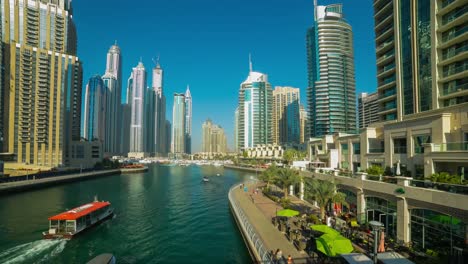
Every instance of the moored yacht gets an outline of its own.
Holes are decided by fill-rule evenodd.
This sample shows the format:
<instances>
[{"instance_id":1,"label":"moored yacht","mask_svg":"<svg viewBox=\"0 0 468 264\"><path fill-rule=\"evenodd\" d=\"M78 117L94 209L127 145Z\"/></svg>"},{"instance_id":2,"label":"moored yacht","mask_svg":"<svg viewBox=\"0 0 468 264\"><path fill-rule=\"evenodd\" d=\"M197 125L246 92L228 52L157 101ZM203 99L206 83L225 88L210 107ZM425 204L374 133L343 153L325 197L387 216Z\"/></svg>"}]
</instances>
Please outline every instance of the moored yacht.
<instances>
[{"instance_id":1,"label":"moored yacht","mask_svg":"<svg viewBox=\"0 0 468 264\"><path fill-rule=\"evenodd\" d=\"M70 239L74 236L83 231L109 218L113 215L113 209L109 201L98 201L95 198L95 201L78 207L54 216L48 218L49 222L49 230L43 233L43 238L47 239L62 238Z\"/></svg>"}]
</instances>

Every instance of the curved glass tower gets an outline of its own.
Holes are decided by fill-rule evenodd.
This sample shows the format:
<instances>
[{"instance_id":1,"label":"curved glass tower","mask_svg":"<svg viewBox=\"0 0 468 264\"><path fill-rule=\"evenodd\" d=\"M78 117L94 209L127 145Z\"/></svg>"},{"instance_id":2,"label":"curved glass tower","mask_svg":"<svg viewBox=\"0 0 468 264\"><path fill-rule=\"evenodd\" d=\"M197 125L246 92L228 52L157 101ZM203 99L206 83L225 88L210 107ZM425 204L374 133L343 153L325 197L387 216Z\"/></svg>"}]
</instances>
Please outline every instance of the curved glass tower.
<instances>
[{"instance_id":1,"label":"curved glass tower","mask_svg":"<svg viewBox=\"0 0 468 264\"><path fill-rule=\"evenodd\" d=\"M308 30L307 35L308 75L309 87L307 93L309 108L309 127L312 138L313 137L339 132L345 132L352 133L356 131L356 102L352 32L351 26L344 20L342 10L342 5L336 4L337 5L319 6L315 5L314 26Z\"/></svg>"}]
</instances>

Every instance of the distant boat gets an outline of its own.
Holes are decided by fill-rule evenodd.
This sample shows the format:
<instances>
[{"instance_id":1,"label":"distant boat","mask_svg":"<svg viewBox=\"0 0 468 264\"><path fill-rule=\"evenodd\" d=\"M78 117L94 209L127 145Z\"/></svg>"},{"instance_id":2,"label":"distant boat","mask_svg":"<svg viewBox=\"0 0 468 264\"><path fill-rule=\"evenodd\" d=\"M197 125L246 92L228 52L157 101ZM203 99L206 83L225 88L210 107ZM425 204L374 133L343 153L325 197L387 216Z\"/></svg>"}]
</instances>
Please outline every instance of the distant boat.
<instances>
[{"instance_id":1,"label":"distant boat","mask_svg":"<svg viewBox=\"0 0 468 264\"><path fill-rule=\"evenodd\" d=\"M78 207L54 216L48 218L49 222L49 230L43 233L43 238L47 239L62 238L70 239L74 236L83 231L111 217L114 210L111 206L110 202L98 201L95 197L95 201Z\"/></svg>"},{"instance_id":2,"label":"distant boat","mask_svg":"<svg viewBox=\"0 0 468 264\"><path fill-rule=\"evenodd\" d=\"M219 173L215 174L218 176L221 176L221 174Z\"/></svg>"},{"instance_id":3,"label":"distant boat","mask_svg":"<svg viewBox=\"0 0 468 264\"><path fill-rule=\"evenodd\" d=\"M207 177L203 177L203 182L209 182L209 179Z\"/></svg>"}]
</instances>

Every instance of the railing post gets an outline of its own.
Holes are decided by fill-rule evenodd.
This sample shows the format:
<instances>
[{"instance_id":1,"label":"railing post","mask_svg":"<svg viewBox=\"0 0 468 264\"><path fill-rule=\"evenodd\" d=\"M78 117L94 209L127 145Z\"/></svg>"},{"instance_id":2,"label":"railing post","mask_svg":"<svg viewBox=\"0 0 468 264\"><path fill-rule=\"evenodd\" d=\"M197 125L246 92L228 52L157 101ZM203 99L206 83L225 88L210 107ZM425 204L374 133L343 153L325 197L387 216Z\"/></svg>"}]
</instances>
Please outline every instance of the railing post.
<instances>
[{"instance_id":1,"label":"railing post","mask_svg":"<svg viewBox=\"0 0 468 264\"><path fill-rule=\"evenodd\" d=\"M397 185L399 185L405 187L406 187L410 185L409 182L411 178L399 176L394 177L397 178Z\"/></svg>"}]
</instances>

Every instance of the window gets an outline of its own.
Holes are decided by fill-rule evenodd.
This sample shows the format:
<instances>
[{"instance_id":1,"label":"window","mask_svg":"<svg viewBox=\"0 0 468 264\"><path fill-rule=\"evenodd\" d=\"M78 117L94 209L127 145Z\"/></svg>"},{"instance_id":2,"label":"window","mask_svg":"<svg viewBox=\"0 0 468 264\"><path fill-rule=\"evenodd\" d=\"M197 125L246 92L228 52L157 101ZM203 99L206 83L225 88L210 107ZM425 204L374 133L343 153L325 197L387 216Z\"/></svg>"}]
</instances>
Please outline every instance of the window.
<instances>
[{"instance_id":1,"label":"window","mask_svg":"<svg viewBox=\"0 0 468 264\"><path fill-rule=\"evenodd\" d=\"M407 152L407 142L406 138L395 138L394 140L393 138L394 144L394 153L397 154L406 154Z\"/></svg>"},{"instance_id":2,"label":"window","mask_svg":"<svg viewBox=\"0 0 468 264\"><path fill-rule=\"evenodd\" d=\"M353 154L355 155L359 155L360 153L360 144L358 141L357 143L353 143Z\"/></svg>"},{"instance_id":3,"label":"window","mask_svg":"<svg viewBox=\"0 0 468 264\"><path fill-rule=\"evenodd\" d=\"M420 154L424 153L424 144L431 143L431 136L429 135L421 135L419 136L415 136L414 139L414 153L416 154Z\"/></svg>"}]
</instances>

